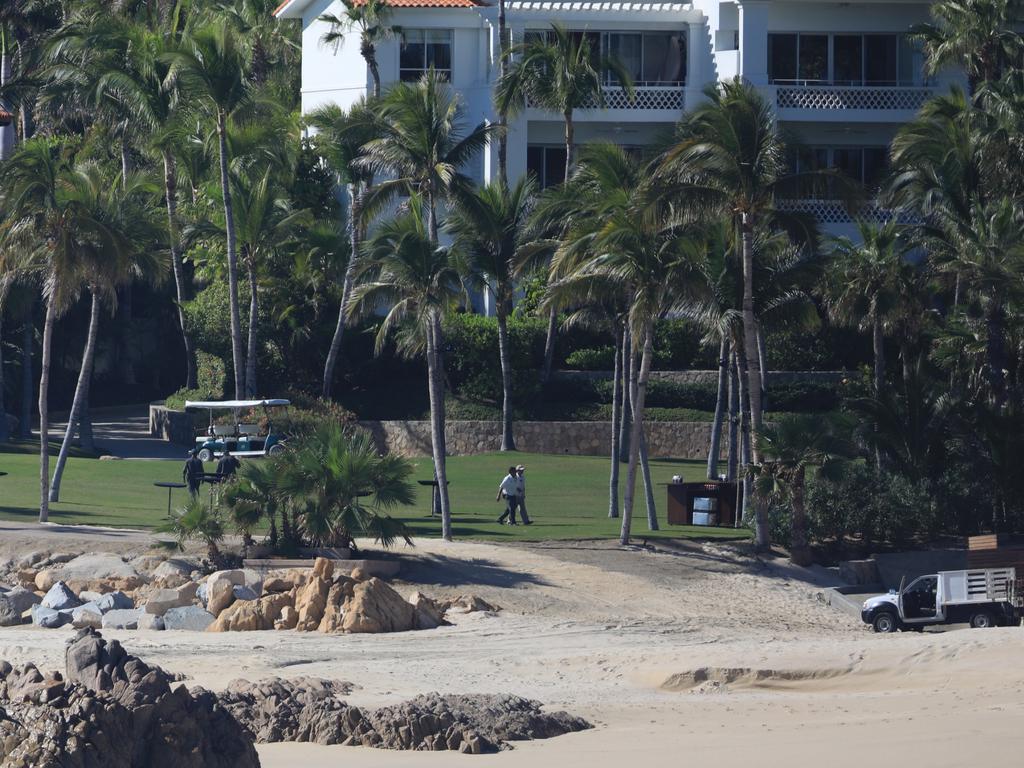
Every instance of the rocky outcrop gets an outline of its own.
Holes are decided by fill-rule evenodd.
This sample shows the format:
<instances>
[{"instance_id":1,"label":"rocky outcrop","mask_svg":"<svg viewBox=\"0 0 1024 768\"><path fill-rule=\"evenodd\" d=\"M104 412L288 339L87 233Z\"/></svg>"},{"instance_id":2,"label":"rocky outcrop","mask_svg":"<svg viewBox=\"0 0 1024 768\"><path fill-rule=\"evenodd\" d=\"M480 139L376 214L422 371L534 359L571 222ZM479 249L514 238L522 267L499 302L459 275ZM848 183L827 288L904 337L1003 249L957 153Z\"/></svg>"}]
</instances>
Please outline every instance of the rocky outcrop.
<instances>
[{"instance_id":1,"label":"rocky outcrop","mask_svg":"<svg viewBox=\"0 0 1024 768\"><path fill-rule=\"evenodd\" d=\"M500 608L484 600L478 596L470 594L471 595L460 595L454 598L440 601L438 604L442 614L446 615L450 613L457 614L461 614L477 612L484 612L495 613L500 611Z\"/></svg>"},{"instance_id":2,"label":"rocky outcrop","mask_svg":"<svg viewBox=\"0 0 1024 768\"><path fill-rule=\"evenodd\" d=\"M408 601L414 610L414 629L433 629L449 623L445 620L443 611L436 601L417 591L410 596Z\"/></svg>"},{"instance_id":3,"label":"rocky outcrop","mask_svg":"<svg viewBox=\"0 0 1024 768\"><path fill-rule=\"evenodd\" d=\"M253 683L235 680L218 698L257 742L305 741L327 744L357 745L400 750L451 750L477 754L507 748L510 742L551 737L592 727L586 721L563 712L543 713L540 703L514 696L486 695L463 696L430 694L394 706L366 711L349 705L339 697L348 691L348 684L307 678L274 679Z\"/></svg>"},{"instance_id":4,"label":"rocky outcrop","mask_svg":"<svg viewBox=\"0 0 1024 768\"><path fill-rule=\"evenodd\" d=\"M92 629L81 630L67 648L65 674L44 674L30 664L16 670L0 661L0 765L13 767L68 768L258 768L259 760L248 734L211 693L198 689L190 692L181 687L171 690L172 676L130 655L115 641L108 642Z\"/></svg>"},{"instance_id":5,"label":"rocky outcrop","mask_svg":"<svg viewBox=\"0 0 1024 768\"><path fill-rule=\"evenodd\" d=\"M360 633L400 632L412 630L415 626L415 608L385 582L375 577L354 585L352 598L346 603L341 627L345 632Z\"/></svg>"},{"instance_id":6,"label":"rocky outcrop","mask_svg":"<svg viewBox=\"0 0 1024 768\"><path fill-rule=\"evenodd\" d=\"M255 600L239 600L220 613L215 622L210 625L207 630L212 632L274 630L276 620L281 619L283 609L293 605L294 597L289 593L277 593Z\"/></svg>"},{"instance_id":7,"label":"rocky outcrop","mask_svg":"<svg viewBox=\"0 0 1024 768\"><path fill-rule=\"evenodd\" d=\"M317 558L310 576L307 582L297 593L295 599L295 607L298 613L298 619L296 628L302 631L312 631L318 629L325 612L329 592L332 584L333 570L333 562L325 558Z\"/></svg>"}]
</instances>

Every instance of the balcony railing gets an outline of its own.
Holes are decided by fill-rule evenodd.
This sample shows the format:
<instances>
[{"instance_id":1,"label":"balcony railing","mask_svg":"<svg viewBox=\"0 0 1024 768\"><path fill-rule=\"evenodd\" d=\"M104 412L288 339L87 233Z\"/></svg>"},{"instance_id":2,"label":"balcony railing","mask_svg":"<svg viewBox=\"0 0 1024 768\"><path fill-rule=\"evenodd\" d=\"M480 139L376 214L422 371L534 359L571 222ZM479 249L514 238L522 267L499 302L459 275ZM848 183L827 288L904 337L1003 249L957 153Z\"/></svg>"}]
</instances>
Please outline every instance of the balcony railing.
<instances>
[{"instance_id":1,"label":"balcony railing","mask_svg":"<svg viewBox=\"0 0 1024 768\"><path fill-rule=\"evenodd\" d=\"M776 84L776 104L779 109L832 110L884 110L917 111L933 95L934 89L927 86L870 86L794 85Z\"/></svg>"},{"instance_id":2,"label":"balcony railing","mask_svg":"<svg viewBox=\"0 0 1024 768\"><path fill-rule=\"evenodd\" d=\"M603 109L640 110L665 110L682 111L684 107L684 97L683 84L673 84L641 85L634 86L632 100L624 88L614 85L603 85L602 90L604 102ZM582 107L586 109L600 109L602 105L595 99ZM527 107L538 107L527 98Z\"/></svg>"},{"instance_id":3,"label":"balcony railing","mask_svg":"<svg viewBox=\"0 0 1024 768\"><path fill-rule=\"evenodd\" d=\"M820 224L850 224L858 220L879 223L886 223L895 219L898 224L908 225L920 222L920 218L911 212L903 211L896 211L871 204L862 206L853 216L840 200L818 199L790 199L777 201L779 209L792 213L800 213L812 215Z\"/></svg>"}]
</instances>

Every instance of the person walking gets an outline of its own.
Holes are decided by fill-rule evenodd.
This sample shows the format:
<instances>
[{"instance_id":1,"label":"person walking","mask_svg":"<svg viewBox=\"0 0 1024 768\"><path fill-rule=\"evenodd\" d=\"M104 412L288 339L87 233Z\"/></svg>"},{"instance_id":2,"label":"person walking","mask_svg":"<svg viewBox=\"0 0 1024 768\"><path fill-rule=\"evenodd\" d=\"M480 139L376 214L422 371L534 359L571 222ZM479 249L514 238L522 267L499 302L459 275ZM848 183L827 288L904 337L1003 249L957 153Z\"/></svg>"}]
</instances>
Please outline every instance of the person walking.
<instances>
[{"instance_id":1,"label":"person walking","mask_svg":"<svg viewBox=\"0 0 1024 768\"><path fill-rule=\"evenodd\" d=\"M194 449L190 453L189 457L185 463L183 470L183 481L187 484L189 492L193 497L197 496L204 476L204 464L198 457L198 451Z\"/></svg>"},{"instance_id":2,"label":"person walking","mask_svg":"<svg viewBox=\"0 0 1024 768\"><path fill-rule=\"evenodd\" d=\"M236 473L240 463L238 459L231 455L230 451L226 447L217 466L217 473L220 477L221 483L233 477Z\"/></svg>"},{"instance_id":3,"label":"person walking","mask_svg":"<svg viewBox=\"0 0 1024 768\"><path fill-rule=\"evenodd\" d=\"M518 502L517 496L518 486L518 477L516 467L510 466L507 474L500 483L497 496L496 501L506 500L506 508L497 521L499 524L504 523L507 518L510 525L516 525L516 509Z\"/></svg>"},{"instance_id":4,"label":"person walking","mask_svg":"<svg viewBox=\"0 0 1024 768\"><path fill-rule=\"evenodd\" d=\"M528 525L532 524L527 512L526 502L525 465L518 465L516 468L517 492L517 498L518 508L521 520L524 525Z\"/></svg>"}]
</instances>

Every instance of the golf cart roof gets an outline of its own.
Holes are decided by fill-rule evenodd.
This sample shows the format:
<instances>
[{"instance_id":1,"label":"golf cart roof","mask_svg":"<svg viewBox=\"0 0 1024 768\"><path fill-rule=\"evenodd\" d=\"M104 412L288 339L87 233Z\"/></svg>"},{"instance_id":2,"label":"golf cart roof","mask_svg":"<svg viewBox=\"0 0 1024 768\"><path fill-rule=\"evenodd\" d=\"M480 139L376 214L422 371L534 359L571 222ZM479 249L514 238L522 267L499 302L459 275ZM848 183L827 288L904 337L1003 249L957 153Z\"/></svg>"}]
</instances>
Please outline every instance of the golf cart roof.
<instances>
[{"instance_id":1,"label":"golf cart roof","mask_svg":"<svg viewBox=\"0 0 1024 768\"><path fill-rule=\"evenodd\" d=\"M284 406L290 405L290 401L286 399L264 399L260 400L237 400L215 401L186 401L185 408L203 409L207 410L224 409L239 409L261 407Z\"/></svg>"}]
</instances>

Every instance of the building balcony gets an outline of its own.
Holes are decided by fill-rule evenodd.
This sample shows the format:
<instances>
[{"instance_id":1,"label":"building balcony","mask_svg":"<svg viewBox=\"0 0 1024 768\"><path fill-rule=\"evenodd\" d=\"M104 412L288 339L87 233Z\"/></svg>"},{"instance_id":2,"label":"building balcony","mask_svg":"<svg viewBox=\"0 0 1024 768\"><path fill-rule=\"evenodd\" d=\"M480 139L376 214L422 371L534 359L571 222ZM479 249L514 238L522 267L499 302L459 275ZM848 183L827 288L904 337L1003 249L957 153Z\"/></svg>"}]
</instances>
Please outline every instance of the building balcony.
<instances>
[{"instance_id":1,"label":"building balcony","mask_svg":"<svg viewBox=\"0 0 1024 768\"><path fill-rule=\"evenodd\" d=\"M614 119L637 120L666 120L675 121L679 119L685 106L684 83L668 83L666 84L639 84L634 86L632 99L623 87L616 85L606 85L602 87L603 108L596 99L577 110L576 120L605 120ZM562 117L537 107L527 99L528 119L553 119Z\"/></svg>"},{"instance_id":2,"label":"building balcony","mask_svg":"<svg viewBox=\"0 0 1024 768\"><path fill-rule=\"evenodd\" d=\"M919 217L910 212L896 211L872 204L863 205L853 215L841 200L809 198L807 199L791 199L778 201L778 208L789 213L798 213L810 215L827 230L831 230L833 225L851 225L859 221L873 222L883 224L895 219L898 224L909 225L921 222Z\"/></svg>"},{"instance_id":3,"label":"building balcony","mask_svg":"<svg viewBox=\"0 0 1024 768\"><path fill-rule=\"evenodd\" d=\"M846 121L855 120L895 122L910 119L935 93L935 88L927 85L899 86L868 86L785 83L776 83L770 87L774 90L773 99L780 120Z\"/></svg>"}]
</instances>

